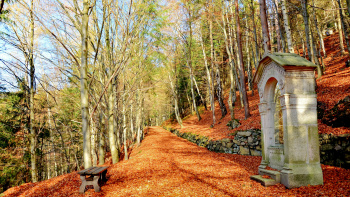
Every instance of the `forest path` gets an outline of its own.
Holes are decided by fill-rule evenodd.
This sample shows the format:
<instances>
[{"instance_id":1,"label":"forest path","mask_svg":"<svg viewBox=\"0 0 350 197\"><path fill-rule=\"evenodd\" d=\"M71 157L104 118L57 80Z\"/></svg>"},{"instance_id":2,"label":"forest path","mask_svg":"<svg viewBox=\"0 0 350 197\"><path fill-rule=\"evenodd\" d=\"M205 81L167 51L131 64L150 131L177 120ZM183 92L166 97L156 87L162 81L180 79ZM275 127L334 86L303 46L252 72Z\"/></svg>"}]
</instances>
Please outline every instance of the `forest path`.
<instances>
[{"instance_id":1,"label":"forest path","mask_svg":"<svg viewBox=\"0 0 350 197\"><path fill-rule=\"evenodd\" d=\"M249 176L257 172L257 166L260 162L260 157L254 157L257 165L242 166L241 163L244 163L244 158L254 158L250 157L240 156L239 162L234 162L234 155L221 154L210 152L206 148L200 147L165 130L159 127L150 127L145 138L140 147L134 149L131 155L131 159L116 168L109 170L109 180L102 189L106 196L187 196L245 196L246 192L258 187L263 188L262 186L250 180ZM113 188L113 192L108 188Z\"/></svg>"},{"instance_id":2,"label":"forest path","mask_svg":"<svg viewBox=\"0 0 350 197\"><path fill-rule=\"evenodd\" d=\"M79 176L76 172L60 176L44 181L37 183L29 183L16 187L11 188L5 192L5 196L298 196L313 195L320 196L329 195L350 196L350 170L347 170L329 166L322 165L324 176L324 186L318 186L302 187L294 189L287 189L281 184L265 188L257 182L250 180L250 176L258 173L258 167L262 157L209 152L206 148L200 147L165 130L159 127L148 127L146 135L140 146L133 149L129 160L120 162L109 166L107 175L108 181L101 188L101 192L97 193L91 187L83 194L79 194L78 190L81 182Z\"/></svg>"}]
</instances>

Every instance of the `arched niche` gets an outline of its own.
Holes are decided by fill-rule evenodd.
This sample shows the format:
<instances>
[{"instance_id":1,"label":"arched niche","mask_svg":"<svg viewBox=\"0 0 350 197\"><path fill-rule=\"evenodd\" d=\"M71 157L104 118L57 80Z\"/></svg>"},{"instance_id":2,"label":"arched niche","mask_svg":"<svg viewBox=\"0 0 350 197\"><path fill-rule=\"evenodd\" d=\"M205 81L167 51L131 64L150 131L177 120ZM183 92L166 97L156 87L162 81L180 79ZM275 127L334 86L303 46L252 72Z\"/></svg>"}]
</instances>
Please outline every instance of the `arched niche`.
<instances>
[{"instance_id":1,"label":"arched niche","mask_svg":"<svg viewBox=\"0 0 350 197\"><path fill-rule=\"evenodd\" d=\"M301 57L295 54L285 53L275 53L273 54L268 54L261 59L254 78L254 82L258 84L259 98L260 96L259 110L261 118L262 140L262 161L259 167L259 174L261 169L265 169L267 166L279 170L281 174L281 183L289 188L298 187L306 185L316 185L323 184L323 177L320 163L318 133L317 116L317 102L315 90L315 81L314 72L316 65ZM277 129L282 139L276 140L276 135ZM279 125L275 122L278 117ZM278 116L276 114L278 109Z\"/></svg>"}]
</instances>

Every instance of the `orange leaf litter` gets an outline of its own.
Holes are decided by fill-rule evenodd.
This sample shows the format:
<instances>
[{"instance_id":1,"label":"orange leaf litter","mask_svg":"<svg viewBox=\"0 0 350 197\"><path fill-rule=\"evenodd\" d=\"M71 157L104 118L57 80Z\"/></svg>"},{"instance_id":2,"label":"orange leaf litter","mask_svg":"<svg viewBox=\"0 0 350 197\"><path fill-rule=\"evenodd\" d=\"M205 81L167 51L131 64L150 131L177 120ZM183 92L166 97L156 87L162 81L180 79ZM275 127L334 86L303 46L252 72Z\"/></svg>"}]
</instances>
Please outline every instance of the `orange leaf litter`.
<instances>
[{"instance_id":1,"label":"orange leaf litter","mask_svg":"<svg viewBox=\"0 0 350 197\"><path fill-rule=\"evenodd\" d=\"M324 185L318 186L308 186L292 189L287 189L281 184L269 187L265 187L254 181L250 180L250 176L258 173L258 167L262 157L255 156L244 156L232 154L215 153L209 151L175 135L159 127L150 127L144 140L140 146L132 150L130 160L122 162L109 166L107 175L108 181L101 188L101 192L97 193L91 188L87 190L84 194L79 194L78 189L80 185L80 180L79 175L75 172L37 183L30 183L11 188L5 192L5 196L125 196L307 196L350 196L350 170L330 166L322 165L324 176Z\"/></svg>"}]
</instances>

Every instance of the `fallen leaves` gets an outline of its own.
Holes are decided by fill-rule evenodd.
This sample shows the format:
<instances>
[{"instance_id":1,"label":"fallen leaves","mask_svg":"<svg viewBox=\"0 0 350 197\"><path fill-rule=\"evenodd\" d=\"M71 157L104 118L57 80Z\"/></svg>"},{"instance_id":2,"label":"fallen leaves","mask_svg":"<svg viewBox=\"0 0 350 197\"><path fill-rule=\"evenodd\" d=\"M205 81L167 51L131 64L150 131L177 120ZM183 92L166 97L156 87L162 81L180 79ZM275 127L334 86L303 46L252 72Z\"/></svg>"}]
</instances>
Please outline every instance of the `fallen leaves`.
<instances>
[{"instance_id":1,"label":"fallen leaves","mask_svg":"<svg viewBox=\"0 0 350 197\"><path fill-rule=\"evenodd\" d=\"M311 195L328 196L350 196L350 170L329 166L322 165L324 177L324 185L302 187L294 189L286 189L283 185L279 184L267 188L249 178L258 173L258 167L261 161L261 157L253 156L245 156L210 152L206 149L195 145L165 130L158 127L151 127L142 144L134 149L131 154L131 159L127 161L122 161L109 167L107 175L108 181L101 188L101 192L95 193L91 186L83 195L78 193L78 189L80 185L80 180L79 175L75 172L37 183L31 183L12 188L4 192L5 196L118 196L307 196Z\"/></svg>"}]
</instances>

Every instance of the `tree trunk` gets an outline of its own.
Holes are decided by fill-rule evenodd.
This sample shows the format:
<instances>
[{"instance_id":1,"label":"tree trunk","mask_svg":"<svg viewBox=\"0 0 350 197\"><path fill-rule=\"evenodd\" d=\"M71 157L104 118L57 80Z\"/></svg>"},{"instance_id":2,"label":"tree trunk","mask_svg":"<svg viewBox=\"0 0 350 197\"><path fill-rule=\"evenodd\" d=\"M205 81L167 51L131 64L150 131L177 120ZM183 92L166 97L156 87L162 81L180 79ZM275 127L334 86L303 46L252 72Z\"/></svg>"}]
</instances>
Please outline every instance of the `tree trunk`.
<instances>
[{"instance_id":1,"label":"tree trunk","mask_svg":"<svg viewBox=\"0 0 350 197\"><path fill-rule=\"evenodd\" d=\"M207 107L206 100L205 100L200 92L197 82L195 78L193 78L195 87L196 87L197 92L201 99L201 101L202 101L205 108L206 111L207 109Z\"/></svg>"},{"instance_id":2,"label":"tree trunk","mask_svg":"<svg viewBox=\"0 0 350 197\"><path fill-rule=\"evenodd\" d=\"M99 150L99 165L103 165L105 162L105 150L104 152L105 146L105 136L104 138L105 124L103 122L103 115L101 110L99 117L99 123L100 127L99 130L100 131L98 137L99 135L99 146L98 144Z\"/></svg>"},{"instance_id":3,"label":"tree trunk","mask_svg":"<svg viewBox=\"0 0 350 197\"><path fill-rule=\"evenodd\" d=\"M254 34L255 46L256 58L255 69L257 69L259 60L260 60L260 58L259 53L260 55L259 49L257 37L257 33L255 19L254 1L255 0L251 0L251 10L252 18L253 26Z\"/></svg>"},{"instance_id":4,"label":"tree trunk","mask_svg":"<svg viewBox=\"0 0 350 197\"><path fill-rule=\"evenodd\" d=\"M324 57L327 57L324 45L323 37L321 32L318 26L318 22L315 11L315 7L314 0L313 1L313 13L315 25L318 35L320 43L320 51L321 49L324 55Z\"/></svg>"},{"instance_id":5,"label":"tree trunk","mask_svg":"<svg viewBox=\"0 0 350 197\"><path fill-rule=\"evenodd\" d=\"M225 117L227 113L227 110L222 97L223 97L222 94L223 91L221 83L220 72L219 67L217 63L215 63L216 65L216 78L217 86L216 90L219 103L222 116L221 119ZM214 58L216 61L216 54L214 50Z\"/></svg>"},{"instance_id":6,"label":"tree trunk","mask_svg":"<svg viewBox=\"0 0 350 197\"><path fill-rule=\"evenodd\" d=\"M187 63L190 70L191 90L192 97L192 101L193 107L196 113L199 122L201 119L201 117L198 110L195 98L193 83L194 79L192 67L192 33L192 22L189 22L189 28L190 30L189 35L190 33L189 37L188 52L188 58ZM190 21L192 20L190 17ZM191 13L190 16L191 18Z\"/></svg>"},{"instance_id":7,"label":"tree trunk","mask_svg":"<svg viewBox=\"0 0 350 197\"><path fill-rule=\"evenodd\" d=\"M215 111L215 102L214 97L215 93L214 76L213 69L214 71L214 49L213 40L212 23L212 13L213 13L211 9L212 5L210 5L209 24L209 28L211 51L210 49L211 59L211 70L212 88L212 97L211 104L212 112L213 122L211 126L211 127L215 127L214 126L216 122Z\"/></svg>"},{"instance_id":8,"label":"tree trunk","mask_svg":"<svg viewBox=\"0 0 350 197\"><path fill-rule=\"evenodd\" d=\"M336 0L338 1L339 11L339 13L341 21L343 31L347 47L348 53L349 57L350 55L350 45L348 36L347 31L345 27L344 16L343 18L343 13L341 5L340 0Z\"/></svg>"},{"instance_id":9,"label":"tree trunk","mask_svg":"<svg viewBox=\"0 0 350 197\"><path fill-rule=\"evenodd\" d=\"M266 1L264 0L259 0L260 6L260 12L261 22L263 37L263 44L265 53L270 53L271 51L271 45L270 41L268 25L266 13L267 9L266 5ZM238 2L236 2L237 6L236 10L238 14ZM234 0L236 1L238 0Z\"/></svg>"},{"instance_id":10,"label":"tree trunk","mask_svg":"<svg viewBox=\"0 0 350 197\"><path fill-rule=\"evenodd\" d=\"M241 63L239 59L240 59L238 51L238 48L237 35L234 27L228 30L232 30L232 34L230 33L231 31L229 31L231 46L231 51L235 51L236 57L237 61L236 62L238 66L236 67L240 68L241 67ZM239 78L235 67L232 71L233 71L235 78L236 83L238 87L240 94L239 93L240 102L242 109L244 106L242 90L242 87L239 81ZM231 20L234 21L235 19L234 20L235 15L233 11L232 7L234 7L233 3L230 7ZM233 41L234 40L236 41L236 45L234 47L233 45ZM233 39L232 41L231 37L233 37Z\"/></svg>"},{"instance_id":11,"label":"tree trunk","mask_svg":"<svg viewBox=\"0 0 350 197\"><path fill-rule=\"evenodd\" d=\"M343 34L341 22L339 14L339 12L338 12L337 20L338 26L337 24L339 35L339 40L341 52L342 55L346 54L345 53L344 46L343 41L344 43L343 38Z\"/></svg>"},{"instance_id":12,"label":"tree trunk","mask_svg":"<svg viewBox=\"0 0 350 197\"><path fill-rule=\"evenodd\" d=\"M193 83L194 79L192 78L194 78L191 66L190 67L190 74L191 86L192 102L193 106L197 116L199 122L201 119L201 117L198 110L195 98Z\"/></svg>"},{"instance_id":13,"label":"tree trunk","mask_svg":"<svg viewBox=\"0 0 350 197\"><path fill-rule=\"evenodd\" d=\"M274 0L273 5L274 3L275 13L274 17L275 19L275 24L277 37L278 51L279 52L283 51L284 52L285 52L285 48L284 43L285 45L284 38L282 32L281 23L280 25L280 20L279 16L277 2L278 4L277 0Z\"/></svg>"},{"instance_id":14,"label":"tree trunk","mask_svg":"<svg viewBox=\"0 0 350 197\"><path fill-rule=\"evenodd\" d=\"M126 98L125 100L126 95L125 80L125 73L124 76L124 85L123 92L124 90L123 95L122 101L123 109L122 111L123 115L123 133L124 149L124 160L128 160L128 153L127 136L126 119Z\"/></svg>"},{"instance_id":15,"label":"tree trunk","mask_svg":"<svg viewBox=\"0 0 350 197\"><path fill-rule=\"evenodd\" d=\"M288 49L289 54L290 53L294 53L294 49L292 41L292 37L289 23L289 18L287 12L286 6L286 2L285 1L287 0L281 0L282 10L284 24L284 28L286 33Z\"/></svg>"},{"instance_id":16,"label":"tree trunk","mask_svg":"<svg viewBox=\"0 0 350 197\"><path fill-rule=\"evenodd\" d=\"M114 164L119 162L119 150L116 145L116 137L115 133L116 127L114 117L115 119L115 97L116 99L115 88L116 80L112 78L112 82L108 87L108 103L107 107L108 111L108 132L110 148L112 160L113 165ZM111 56L110 37L109 30L110 32L110 14L109 16L110 10L109 2L108 0L108 5L104 5L107 7L107 14L108 16L106 22L105 34L106 46L106 64L109 69L108 70L108 78L112 77L113 69L112 71L112 66L113 66L111 62L112 60Z\"/></svg>"},{"instance_id":17,"label":"tree trunk","mask_svg":"<svg viewBox=\"0 0 350 197\"><path fill-rule=\"evenodd\" d=\"M139 90L138 88L136 98L138 107L137 108L136 125L137 129L136 127L137 135L137 144L139 147L141 140L141 121L142 123L141 118L142 120L141 115L142 115L141 112L142 105L141 100L141 92L140 88L141 90L142 79L139 86Z\"/></svg>"},{"instance_id":18,"label":"tree trunk","mask_svg":"<svg viewBox=\"0 0 350 197\"><path fill-rule=\"evenodd\" d=\"M239 69L240 73L240 84L241 86L243 99L245 112L245 119L249 118L250 117L249 104L246 90L245 83L244 67L242 50L241 39L240 25L238 5L238 0L235 0L236 13L236 17L237 35L237 42L238 50L240 65ZM267 45L267 50L271 50L271 46L270 45L270 49ZM266 42L265 44L267 44ZM268 35L267 36L268 38Z\"/></svg>"},{"instance_id":19,"label":"tree trunk","mask_svg":"<svg viewBox=\"0 0 350 197\"><path fill-rule=\"evenodd\" d=\"M232 55L233 51L230 50L234 47L228 47L233 43L229 42L228 36L226 30L226 24L224 14L222 13L223 29L222 27L224 34L226 51L229 57L230 75L230 87L228 103L229 108L230 112L231 121L235 120L234 115L234 105L236 98L235 85L235 81L233 73L234 65L234 61Z\"/></svg>"},{"instance_id":20,"label":"tree trunk","mask_svg":"<svg viewBox=\"0 0 350 197\"><path fill-rule=\"evenodd\" d=\"M134 130L133 115L133 109L132 100L130 103L130 118L129 116L130 120L130 130L132 137L132 141L134 141L134 133L135 135Z\"/></svg>"},{"instance_id":21,"label":"tree trunk","mask_svg":"<svg viewBox=\"0 0 350 197\"><path fill-rule=\"evenodd\" d=\"M92 166L91 159L91 152L90 135L88 115L88 97L87 76L87 72L88 60L87 62L88 54L88 24L89 18L88 13L90 5L89 0L83 0L82 23L81 25L82 29L82 33L81 37L82 41L81 48L81 61L80 72L81 78L80 76L81 88L81 99L82 121L83 143L83 150L84 168L86 169Z\"/></svg>"},{"instance_id":22,"label":"tree trunk","mask_svg":"<svg viewBox=\"0 0 350 197\"><path fill-rule=\"evenodd\" d=\"M211 109L212 111L214 107L213 103L214 105L214 95L212 95L211 88L211 84L212 86L211 82L210 71L209 71L207 58L205 50L203 38L201 33L200 37L200 41L202 49L203 57L205 65L206 70L207 78L208 89L209 95L211 105ZM213 119L215 119L215 114L213 114Z\"/></svg>"},{"instance_id":23,"label":"tree trunk","mask_svg":"<svg viewBox=\"0 0 350 197\"><path fill-rule=\"evenodd\" d=\"M96 144L96 130L94 122L93 117L91 117L91 150L92 160L92 164L93 166L97 166L97 161Z\"/></svg>"},{"instance_id":24,"label":"tree trunk","mask_svg":"<svg viewBox=\"0 0 350 197\"><path fill-rule=\"evenodd\" d=\"M180 116L178 104L177 92L173 84L170 74L169 73L169 78L172 91L172 92L174 99L174 104L175 102L174 106L175 114L177 121L181 128L183 128L182 120Z\"/></svg>"},{"instance_id":25,"label":"tree trunk","mask_svg":"<svg viewBox=\"0 0 350 197\"><path fill-rule=\"evenodd\" d=\"M47 108L48 114L48 124L49 128L50 140L48 143L49 147L48 152L49 150L47 165L47 179L50 179L52 177L51 174L51 151L53 151L52 146L53 148L53 136L51 120L51 108L49 103L49 99L48 92L46 92L46 98L48 106L48 110Z\"/></svg>"},{"instance_id":26,"label":"tree trunk","mask_svg":"<svg viewBox=\"0 0 350 197\"><path fill-rule=\"evenodd\" d=\"M313 55L311 51L311 47L310 43L311 43L310 39L309 22L309 16L307 10L307 0L301 0L302 10L304 22L305 32L306 42L307 44L308 58L310 61L314 61L312 57L313 57Z\"/></svg>"},{"instance_id":27,"label":"tree trunk","mask_svg":"<svg viewBox=\"0 0 350 197\"><path fill-rule=\"evenodd\" d=\"M253 78L252 73L252 67L250 63L251 63L250 59L249 46L249 32L247 28L246 33L246 56L247 68L248 84L248 90L251 91L253 87L252 76ZM280 43L278 48L279 52L281 48ZM246 19L246 25L248 28L248 22ZM278 29L277 33L279 31Z\"/></svg>"},{"instance_id":28,"label":"tree trunk","mask_svg":"<svg viewBox=\"0 0 350 197\"><path fill-rule=\"evenodd\" d=\"M34 12L34 2L35 1L31 0L30 17L30 40L29 55L30 77L30 92L29 116L30 128L29 126L30 134L30 142L31 164L31 169L32 181L33 183L38 181L37 173L36 152L36 133L34 127L34 107L35 81L35 77L34 56Z\"/></svg>"},{"instance_id":29,"label":"tree trunk","mask_svg":"<svg viewBox=\"0 0 350 197\"><path fill-rule=\"evenodd\" d=\"M318 57L315 56L315 60L317 67L318 78L319 78L323 75L323 71L322 71ZM311 32L312 44L313 50L316 54L316 55L318 54L318 50L317 50L314 37L312 31Z\"/></svg>"}]
</instances>

